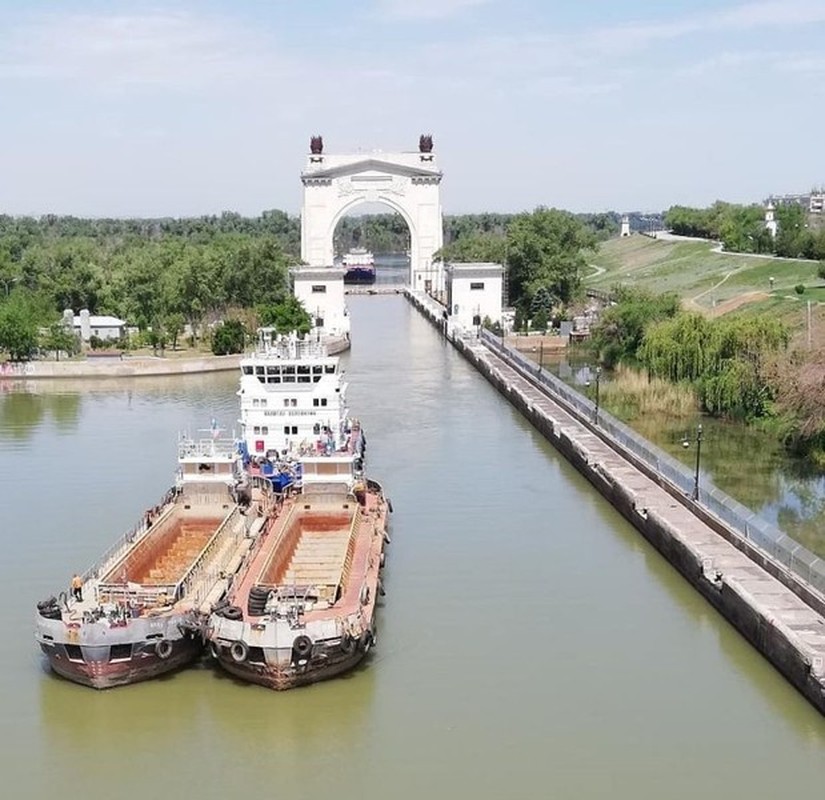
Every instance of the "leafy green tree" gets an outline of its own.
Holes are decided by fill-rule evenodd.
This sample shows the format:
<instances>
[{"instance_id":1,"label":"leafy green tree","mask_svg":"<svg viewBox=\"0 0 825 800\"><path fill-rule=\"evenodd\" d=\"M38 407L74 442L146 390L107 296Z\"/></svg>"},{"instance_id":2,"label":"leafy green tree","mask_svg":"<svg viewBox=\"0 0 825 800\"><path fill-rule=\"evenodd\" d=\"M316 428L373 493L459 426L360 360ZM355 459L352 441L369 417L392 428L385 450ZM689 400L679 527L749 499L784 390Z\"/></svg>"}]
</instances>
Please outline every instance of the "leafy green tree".
<instances>
[{"instance_id":1,"label":"leafy green tree","mask_svg":"<svg viewBox=\"0 0 825 800\"><path fill-rule=\"evenodd\" d=\"M277 304L260 306L258 310L258 315L261 326L266 327L274 327L279 334L287 334L295 331L301 335L307 334L313 326L313 320L300 301L293 295L289 295L281 302Z\"/></svg>"},{"instance_id":2,"label":"leafy green tree","mask_svg":"<svg viewBox=\"0 0 825 800\"><path fill-rule=\"evenodd\" d=\"M479 262L505 263L507 243L503 236L490 233L480 233L464 236L451 243L446 245L434 254L433 260L458 263Z\"/></svg>"},{"instance_id":3,"label":"leafy green tree","mask_svg":"<svg viewBox=\"0 0 825 800\"><path fill-rule=\"evenodd\" d=\"M246 339L246 332L241 320L231 319L217 325L212 333L212 352L216 355L224 355L243 352Z\"/></svg>"},{"instance_id":4,"label":"leafy green tree","mask_svg":"<svg viewBox=\"0 0 825 800\"><path fill-rule=\"evenodd\" d=\"M638 358L637 354L648 326L657 321L673 317L681 307L678 296L672 293L656 294L645 290L626 287L618 287L613 290L615 303L604 311L591 332L591 345L595 350L600 361L610 368L621 362L635 362Z\"/></svg>"},{"instance_id":5,"label":"leafy green tree","mask_svg":"<svg viewBox=\"0 0 825 800\"><path fill-rule=\"evenodd\" d=\"M77 354L80 349L80 343L78 337L64 325L60 322L52 323L41 338L40 345L41 349L45 351L54 353L56 360L60 360L61 353L65 353L69 356Z\"/></svg>"},{"instance_id":6,"label":"leafy green tree","mask_svg":"<svg viewBox=\"0 0 825 800\"><path fill-rule=\"evenodd\" d=\"M0 349L5 350L13 361L23 361L31 359L37 350L38 338L38 312L30 298L21 291L17 290L11 293L9 297L0 307Z\"/></svg>"},{"instance_id":7,"label":"leafy green tree","mask_svg":"<svg viewBox=\"0 0 825 800\"><path fill-rule=\"evenodd\" d=\"M178 338L183 331L185 326L185 319L182 313L174 312L166 316L164 326L170 340L173 350L177 348Z\"/></svg>"},{"instance_id":8,"label":"leafy green tree","mask_svg":"<svg viewBox=\"0 0 825 800\"><path fill-rule=\"evenodd\" d=\"M507 259L511 302L526 311L539 289L543 288L561 303L569 303L579 292L581 285L581 274L587 263L585 253L595 248L596 239L572 214L554 209L539 208L532 213L518 216L509 225L507 240Z\"/></svg>"},{"instance_id":9,"label":"leafy green tree","mask_svg":"<svg viewBox=\"0 0 825 800\"><path fill-rule=\"evenodd\" d=\"M544 308L540 308L532 318L531 321L531 326L533 330L541 331L542 333L546 332L549 323L548 314Z\"/></svg>"}]
</instances>

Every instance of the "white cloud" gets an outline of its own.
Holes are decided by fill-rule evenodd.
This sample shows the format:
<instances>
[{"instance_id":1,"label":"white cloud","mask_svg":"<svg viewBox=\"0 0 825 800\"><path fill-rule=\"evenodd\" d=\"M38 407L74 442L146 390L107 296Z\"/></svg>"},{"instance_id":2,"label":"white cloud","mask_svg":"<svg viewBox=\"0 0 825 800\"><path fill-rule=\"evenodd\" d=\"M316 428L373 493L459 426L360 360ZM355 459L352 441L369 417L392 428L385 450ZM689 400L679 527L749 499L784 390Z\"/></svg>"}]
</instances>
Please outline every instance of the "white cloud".
<instances>
[{"instance_id":1,"label":"white cloud","mask_svg":"<svg viewBox=\"0 0 825 800\"><path fill-rule=\"evenodd\" d=\"M258 77L270 80L286 68L286 63L264 47L248 29L234 29L223 20L215 20L188 13L158 13L142 15L50 15L36 18L7 34L7 41L0 51L0 77L21 77L72 80L82 79L93 85L118 86L161 86L184 89L209 86Z\"/></svg>"},{"instance_id":2,"label":"white cloud","mask_svg":"<svg viewBox=\"0 0 825 800\"><path fill-rule=\"evenodd\" d=\"M492 0L378 0L377 5L379 15L386 18L401 20L427 20L442 19L457 16L476 7L490 3Z\"/></svg>"}]
</instances>

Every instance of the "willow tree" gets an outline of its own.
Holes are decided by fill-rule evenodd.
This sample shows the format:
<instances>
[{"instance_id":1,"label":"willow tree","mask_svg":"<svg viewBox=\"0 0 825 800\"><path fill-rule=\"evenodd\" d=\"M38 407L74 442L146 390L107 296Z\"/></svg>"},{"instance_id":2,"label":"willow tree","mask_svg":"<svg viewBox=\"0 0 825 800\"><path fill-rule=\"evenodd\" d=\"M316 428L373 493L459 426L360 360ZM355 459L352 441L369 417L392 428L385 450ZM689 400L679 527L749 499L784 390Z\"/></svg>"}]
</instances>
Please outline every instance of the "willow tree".
<instances>
[{"instance_id":1,"label":"willow tree","mask_svg":"<svg viewBox=\"0 0 825 800\"><path fill-rule=\"evenodd\" d=\"M686 380L695 381L703 376L707 368L709 355L707 347L711 323L702 315L694 313L680 313L673 317L652 323L645 331L638 355L641 362L651 374L677 382Z\"/></svg>"}]
</instances>

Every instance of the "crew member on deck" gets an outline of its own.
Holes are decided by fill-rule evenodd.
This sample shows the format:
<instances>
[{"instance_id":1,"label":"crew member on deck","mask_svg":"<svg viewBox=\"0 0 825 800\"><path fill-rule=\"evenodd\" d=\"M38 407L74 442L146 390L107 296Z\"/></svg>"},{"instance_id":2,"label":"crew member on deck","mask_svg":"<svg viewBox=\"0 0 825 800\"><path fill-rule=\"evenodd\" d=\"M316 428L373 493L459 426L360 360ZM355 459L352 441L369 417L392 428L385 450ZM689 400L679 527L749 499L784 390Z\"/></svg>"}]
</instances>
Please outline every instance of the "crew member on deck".
<instances>
[{"instance_id":1,"label":"crew member on deck","mask_svg":"<svg viewBox=\"0 0 825 800\"><path fill-rule=\"evenodd\" d=\"M71 590L74 597L78 602L82 602L82 588L83 582L79 575L75 573L72 579L71 584Z\"/></svg>"}]
</instances>

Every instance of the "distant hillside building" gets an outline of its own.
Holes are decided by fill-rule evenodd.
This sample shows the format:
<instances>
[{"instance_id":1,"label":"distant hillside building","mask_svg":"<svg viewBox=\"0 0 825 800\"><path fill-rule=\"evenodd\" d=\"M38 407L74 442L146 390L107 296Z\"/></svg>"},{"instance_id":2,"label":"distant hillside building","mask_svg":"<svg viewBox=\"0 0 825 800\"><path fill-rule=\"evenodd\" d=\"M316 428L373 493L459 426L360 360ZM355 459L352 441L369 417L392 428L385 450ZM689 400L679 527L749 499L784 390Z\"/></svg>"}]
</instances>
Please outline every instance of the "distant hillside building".
<instances>
[{"instance_id":1,"label":"distant hillside building","mask_svg":"<svg viewBox=\"0 0 825 800\"><path fill-rule=\"evenodd\" d=\"M103 315L91 315L87 309L82 309L78 315L74 315L72 309L66 309L63 313L63 321L65 326L72 329L75 334L84 342L88 342L93 336L104 341L116 341L126 334L126 322L113 316Z\"/></svg>"},{"instance_id":2,"label":"distant hillside building","mask_svg":"<svg viewBox=\"0 0 825 800\"><path fill-rule=\"evenodd\" d=\"M769 201L777 205L799 205L806 209L810 214L821 214L825 213L825 189L821 188L808 193L798 194L787 194L780 196L771 197Z\"/></svg>"},{"instance_id":3,"label":"distant hillside building","mask_svg":"<svg viewBox=\"0 0 825 800\"><path fill-rule=\"evenodd\" d=\"M765 208L765 222L764 222L766 230L775 238L777 234L777 222L775 218L775 207L773 202L769 201Z\"/></svg>"},{"instance_id":4,"label":"distant hillside building","mask_svg":"<svg viewBox=\"0 0 825 800\"><path fill-rule=\"evenodd\" d=\"M631 235L630 226L630 221L629 216L626 214L622 216L621 220L620 237L628 237Z\"/></svg>"}]
</instances>

